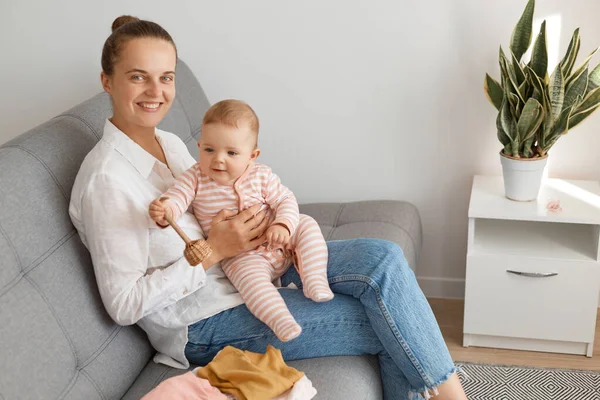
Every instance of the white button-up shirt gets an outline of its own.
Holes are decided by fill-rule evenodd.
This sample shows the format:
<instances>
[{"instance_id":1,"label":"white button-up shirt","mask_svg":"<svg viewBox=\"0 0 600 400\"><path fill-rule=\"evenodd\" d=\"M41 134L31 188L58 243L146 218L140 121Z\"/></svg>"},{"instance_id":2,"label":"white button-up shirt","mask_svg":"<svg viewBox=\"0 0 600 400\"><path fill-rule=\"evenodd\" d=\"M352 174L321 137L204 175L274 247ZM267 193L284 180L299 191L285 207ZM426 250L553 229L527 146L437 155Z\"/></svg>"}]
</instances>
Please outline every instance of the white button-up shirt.
<instances>
[{"instance_id":1,"label":"white button-up shirt","mask_svg":"<svg viewBox=\"0 0 600 400\"><path fill-rule=\"evenodd\" d=\"M107 120L102 138L86 157L81 166L73 186L69 210L70 216L84 244L90 252L101 297L105 307L112 319L122 326L136 323L144 329L157 353L154 360L177 368L189 368L189 363L184 355L188 325L243 303L241 296L225 276L219 263L205 272L201 264L192 268L183 256L185 244L171 227L160 229L148 215L148 207L151 201L161 195L183 173L196 162L182 141L176 135L156 129L156 136L164 151L169 168L147 152ZM192 240L203 237L202 231L194 216L188 212L177 221Z\"/></svg>"}]
</instances>

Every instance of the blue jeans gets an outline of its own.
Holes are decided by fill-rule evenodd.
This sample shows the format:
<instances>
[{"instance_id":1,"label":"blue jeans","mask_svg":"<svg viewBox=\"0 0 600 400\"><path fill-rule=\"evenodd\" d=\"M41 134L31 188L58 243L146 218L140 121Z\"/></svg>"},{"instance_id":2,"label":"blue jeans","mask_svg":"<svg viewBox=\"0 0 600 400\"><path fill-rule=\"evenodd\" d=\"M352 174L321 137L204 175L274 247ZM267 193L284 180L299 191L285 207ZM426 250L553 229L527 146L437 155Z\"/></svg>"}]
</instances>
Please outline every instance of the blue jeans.
<instances>
[{"instance_id":1,"label":"blue jeans","mask_svg":"<svg viewBox=\"0 0 600 400\"><path fill-rule=\"evenodd\" d=\"M243 304L188 326L188 342L184 351L191 364L204 365L210 362L219 350L228 345L244 350L264 353L268 344L280 349L285 360L291 360L317 357L371 354L378 355L383 385L384 399L407 399L441 384L456 370L429 304L421 291L400 247L392 242L375 239L356 239L328 242L329 259L328 266L328 281L336 297L327 303L316 303L305 297L301 290L279 289L291 313L304 330L299 337L289 342L280 342L268 327L252 315ZM301 288L302 283L295 269L291 268L282 276L282 287L292 283Z\"/></svg>"}]
</instances>

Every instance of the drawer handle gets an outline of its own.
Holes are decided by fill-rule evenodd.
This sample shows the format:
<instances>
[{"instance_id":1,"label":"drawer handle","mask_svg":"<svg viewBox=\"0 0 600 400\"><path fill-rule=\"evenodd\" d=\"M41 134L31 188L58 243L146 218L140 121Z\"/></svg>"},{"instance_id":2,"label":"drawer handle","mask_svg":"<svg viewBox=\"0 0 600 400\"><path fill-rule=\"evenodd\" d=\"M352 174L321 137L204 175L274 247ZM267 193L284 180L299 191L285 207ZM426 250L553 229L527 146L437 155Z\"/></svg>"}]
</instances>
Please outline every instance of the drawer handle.
<instances>
[{"instance_id":1,"label":"drawer handle","mask_svg":"<svg viewBox=\"0 0 600 400\"><path fill-rule=\"evenodd\" d=\"M558 275L558 273L554 272L543 273L539 273L523 272L519 271L507 270L508 273L510 273L522 276L537 278L544 278Z\"/></svg>"}]
</instances>

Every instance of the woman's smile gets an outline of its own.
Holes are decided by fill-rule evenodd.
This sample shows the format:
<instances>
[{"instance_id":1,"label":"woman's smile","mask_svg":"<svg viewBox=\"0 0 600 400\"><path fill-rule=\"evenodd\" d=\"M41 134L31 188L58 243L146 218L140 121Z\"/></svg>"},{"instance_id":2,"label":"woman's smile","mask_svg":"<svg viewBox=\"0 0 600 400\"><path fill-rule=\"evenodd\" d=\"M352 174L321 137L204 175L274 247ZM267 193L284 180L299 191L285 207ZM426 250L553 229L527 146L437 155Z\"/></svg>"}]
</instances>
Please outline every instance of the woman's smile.
<instances>
[{"instance_id":1,"label":"woman's smile","mask_svg":"<svg viewBox=\"0 0 600 400\"><path fill-rule=\"evenodd\" d=\"M139 102L135 104L140 107L143 111L153 113L158 112L163 103L157 102Z\"/></svg>"}]
</instances>

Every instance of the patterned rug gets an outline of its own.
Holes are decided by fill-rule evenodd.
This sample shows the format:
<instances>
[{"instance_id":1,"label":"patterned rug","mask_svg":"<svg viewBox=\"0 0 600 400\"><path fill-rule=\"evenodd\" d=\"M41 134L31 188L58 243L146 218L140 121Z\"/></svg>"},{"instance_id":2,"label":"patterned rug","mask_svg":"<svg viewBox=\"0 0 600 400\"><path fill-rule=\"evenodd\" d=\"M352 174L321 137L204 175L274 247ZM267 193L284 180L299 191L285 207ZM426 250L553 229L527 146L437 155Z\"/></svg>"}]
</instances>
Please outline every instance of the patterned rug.
<instances>
[{"instance_id":1,"label":"patterned rug","mask_svg":"<svg viewBox=\"0 0 600 400\"><path fill-rule=\"evenodd\" d=\"M470 363L466 362L456 362L456 365L462 368L465 374L458 374L469 400L600 400L600 372L593 371L558 369L551 369L528 367Z\"/></svg>"}]
</instances>

